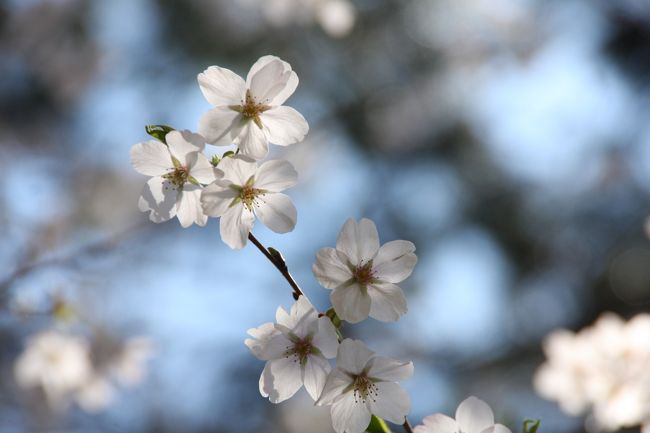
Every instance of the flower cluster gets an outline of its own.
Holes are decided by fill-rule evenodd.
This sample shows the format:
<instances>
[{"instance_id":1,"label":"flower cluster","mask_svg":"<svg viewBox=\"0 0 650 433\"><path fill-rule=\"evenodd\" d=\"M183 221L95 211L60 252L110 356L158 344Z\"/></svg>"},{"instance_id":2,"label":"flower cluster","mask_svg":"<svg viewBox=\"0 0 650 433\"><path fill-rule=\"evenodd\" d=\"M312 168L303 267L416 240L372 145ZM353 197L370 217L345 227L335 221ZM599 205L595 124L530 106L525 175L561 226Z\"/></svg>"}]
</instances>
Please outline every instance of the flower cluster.
<instances>
[{"instance_id":1,"label":"flower cluster","mask_svg":"<svg viewBox=\"0 0 650 433\"><path fill-rule=\"evenodd\" d=\"M543 397L558 401L562 410L572 415L579 415L591 408L594 420L601 429L614 430L643 424L645 429L650 429L650 358L650 314L641 314L626 322L616 315L609 313L600 317L594 325L575 333L565 330L555 331L547 337L543 348L549 360L538 369L534 379L535 388Z\"/></svg>"},{"instance_id":2,"label":"flower cluster","mask_svg":"<svg viewBox=\"0 0 650 433\"><path fill-rule=\"evenodd\" d=\"M203 115L199 122L199 134L167 128L159 139L136 144L131 151L132 164L137 171L152 178L147 182L139 202L140 211L149 212L151 221L158 223L166 221L176 216L183 227L206 224L209 217L220 217L220 230L223 241L233 249L243 248L256 217L276 233L287 233L295 228L297 213L292 201L281 192L297 183L297 173L290 163L280 160L268 161L258 166L257 161L267 156L269 143L285 146L301 141L309 130L308 125L302 115L292 108L282 105L295 90L298 84L298 77L289 64L274 56L263 56L252 66L245 81L229 69L213 66L198 75L199 86L208 102L214 107ZM210 161L203 153L207 143L219 146L235 144L238 152L226 152L220 160L217 156Z\"/></svg>"},{"instance_id":3,"label":"flower cluster","mask_svg":"<svg viewBox=\"0 0 650 433\"><path fill-rule=\"evenodd\" d=\"M101 334L102 342L97 339L90 344L85 338L55 330L47 330L29 338L25 351L17 359L15 365L15 376L19 386L26 389L37 388L42 390L50 406L56 409L63 407L69 400L74 400L85 410L93 412L103 409L111 403L115 393L113 381L125 386L132 386L140 383L144 375L146 361L152 356L152 344L147 338L141 337L132 338L124 342L106 341L107 335Z\"/></svg>"}]
</instances>

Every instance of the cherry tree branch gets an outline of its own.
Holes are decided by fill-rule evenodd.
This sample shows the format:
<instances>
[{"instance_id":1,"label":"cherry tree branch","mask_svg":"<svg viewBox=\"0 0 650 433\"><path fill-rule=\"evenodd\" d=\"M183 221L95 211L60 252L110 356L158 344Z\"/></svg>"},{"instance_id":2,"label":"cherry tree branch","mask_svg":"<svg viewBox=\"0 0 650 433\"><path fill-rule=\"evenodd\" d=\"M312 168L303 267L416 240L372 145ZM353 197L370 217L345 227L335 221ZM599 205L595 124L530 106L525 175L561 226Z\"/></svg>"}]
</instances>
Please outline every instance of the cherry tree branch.
<instances>
[{"instance_id":1,"label":"cherry tree branch","mask_svg":"<svg viewBox=\"0 0 650 433\"><path fill-rule=\"evenodd\" d=\"M248 237L248 238L264 255L278 270L288 282L293 290L293 298L296 300L304 294L300 287L289 271L285 261L280 253L276 250L271 248L267 249L250 231Z\"/></svg>"},{"instance_id":2,"label":"cherry tree branch","mask_svg":"<svg viewBox=\"0 0 650 433\"><path fill-rule=\"evenodd\" d=\"M411 425L408 420L408 418L405 418L405 423L404 421L403 427L406 433L413 433L413 429Z\"/></svg>"}]
</instances>

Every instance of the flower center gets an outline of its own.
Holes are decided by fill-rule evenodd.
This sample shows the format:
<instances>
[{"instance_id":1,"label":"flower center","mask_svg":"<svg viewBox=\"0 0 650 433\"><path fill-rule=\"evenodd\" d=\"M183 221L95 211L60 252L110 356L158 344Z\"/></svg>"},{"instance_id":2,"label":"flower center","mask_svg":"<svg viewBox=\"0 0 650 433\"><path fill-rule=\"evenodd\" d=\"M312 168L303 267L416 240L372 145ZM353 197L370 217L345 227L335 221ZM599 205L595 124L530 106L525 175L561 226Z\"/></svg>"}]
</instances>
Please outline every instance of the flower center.
<instances>
[{"instance_id":1,"label":"flower center","mask_svg":"<svg viewBox=\"0 0 650 433\"><path fill-rule=\"evenodd\" d=\"M314 347L312 346L311 337L308 336L303 339L297 339L293 341L293 346L286 346L285 356L286 358L295 357L294 362L298 362L301 364L305 364L309 355L314 353Z\"/></svg>"},{"instance_id":2,"label":"flower center","mask_svg":"<svg viewBox=\"0 0 650 433\"><path fill-rule=\"evenodd\" d=\"M364 403L369 399L375 402L378 395L378 391L377 387L371 379L365 373L361 373L361 374L354 376L353 387L353 391L355 399L355 403L361 402Z\"/></svg>"},{"instance_id":3,"label":"flower center","mask_svg":"<svg viewBox=\"0 0 650 433\"><path fill-rule=\"evenodd\" d=\"M183 185L188 181L189 175L187 168L179 164L170 172L162 176L166 179L171 183L178 188L182 188Z\"/></svg>"},{"instance_id":4,"label":"flower center","mask_svg":"<svg viewBox=\"0 0 650 433\"><path fill-rule=\"evenodd\" d=\"M372 266L372 260L365 263L360 263L357 267L352 270L353 277L358 284L364 287L373 282L374 280L374 276Z\"/></svg>"},{"instance_id":5,"label":"flower center","mask_svg":"<svg viewBox=\"0 0 650 433\"><path fill-rule=\"evenodd\" d=\"M245 100L241 101L241 105L233 105L229 106L229 108L242 114L246 119L252 119L256 123L258 127L262 128L262 123L259 115L264 112L270 109L270 106L262 103L257 102L249 89L246 92Z\"/></svg>"},{"instance_id":6,"label":"flower center","mask_svg":"<svg viewBox=\"0 0 650 433\"><path fill-rule=\"evenodd\" d=\"M244 205L251 211L256 204L256 200L259 195L264 195L264 190L254 188L252 184L247 184L240 189L239 198Z\"/></svg>"}]
</instances>

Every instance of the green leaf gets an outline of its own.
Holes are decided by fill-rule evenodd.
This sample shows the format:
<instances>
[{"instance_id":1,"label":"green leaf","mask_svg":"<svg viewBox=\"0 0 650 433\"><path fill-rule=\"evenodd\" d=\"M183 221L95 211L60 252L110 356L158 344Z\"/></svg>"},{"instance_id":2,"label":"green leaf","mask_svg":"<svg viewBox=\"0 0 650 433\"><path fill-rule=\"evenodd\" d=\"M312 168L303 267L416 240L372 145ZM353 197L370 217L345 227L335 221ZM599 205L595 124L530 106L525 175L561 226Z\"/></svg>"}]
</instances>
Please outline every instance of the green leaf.
<instances>
[{"instance_id":1,"label":"green leaf","mask_svg":"<svg viewBox=\"0 0 650 433\"><path fill-rule=\"evenodd\" d=\"M366 432L371 433L392 433L390 429L384 420L373 415L372 416L371 421L366 431Z\"/></svg>"},{"instance_id":2,"label":"green leaf","mask_svg":"<svg viewBox=\"0 0 650 433\"><path fill-rule=\"evenodd\" d=\"M171 127L166 125L146 125L145 128L146 133L151 136L166 144L165 138L168 133L175 130Z\"/></svg>"},{"instance_id":3,"label":"green leaf","mask_svg":"<svg viewBox=\"0 0 650 433\"><path fill-rule=\"evenodd\" d=\"M536 433L541 423L541 420L526 419L523 423L523 433Z\"/></svg>"}]
</instances>

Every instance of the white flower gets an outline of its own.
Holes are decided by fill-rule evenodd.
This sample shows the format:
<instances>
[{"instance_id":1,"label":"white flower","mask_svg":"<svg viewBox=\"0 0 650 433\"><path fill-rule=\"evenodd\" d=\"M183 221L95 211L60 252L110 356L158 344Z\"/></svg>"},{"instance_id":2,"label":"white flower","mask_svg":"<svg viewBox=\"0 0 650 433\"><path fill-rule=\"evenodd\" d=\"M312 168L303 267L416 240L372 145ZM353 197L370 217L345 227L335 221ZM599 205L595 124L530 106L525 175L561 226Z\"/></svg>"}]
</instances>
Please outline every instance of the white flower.
<instances>
[{"instance_id":1,"label":"white flower","mask_svg":"<svg viewBox=\"0 0 650 433\"><path fill-rule=\"evenodd\" d=\"M285 146L301 141L307 133L309 128L303 116L293 108L281 105L294 93L299 79L289 64L274 56L263 56L251 68L245 81L232 71L214 65L198 75L198 81L205 98L215 107L203 115L199 124L199 131L211 144L220 145L236 144L244 155L257 159L262 159L268 154L268 142Z\"/></svg>"},{"instance_id":2,"label":"white flower","mask_svg":"<svg viewBox=\"0 0 650 433\"><path fill-rule=\"evenodd\" d=\"M205 214L215 217L220 217L220 232L223 241L233 249L243 248L256 216L268 227L276 233L285 233L294 229L298 214L290 198L280 192L294 185L297 181L297 173L289 162L281 160L268 161L259 166L252 160L238 155L234 157L225 157L219 164L217 168L223 172L223 176L204 189L201 199Z\"/></svg>"},{"instance_id":3,"label":"white flower","mask_svg":"<svg viewBox=\"0 0 650 433\"><path fill-rule=\"evenodd\" d=\"M139 207L142 212L150 211L150 220L157 223L164 222L176 216L183 227L188 227L194 223L204 227L207 221L207 216L203 214L200 203L201 184L207 184L216 179L215 169L201 152L205 146L204 139L199 135L186 131L171 131L165 137L167 145L155 140L139 143L133 146L131 150L131 160L134 167L139 173L153 177L148 181L139 200Z\"/></svg>"},{"instance_id":4,"label":"white flower","mask_svg":"<svg viewBox=\"0 0 650 433\"><path fill-rule=\"evenodd\" d=\"M335 329L328 317L318 317L318 313L304 296L300 296L291 309L289 314L280 306L276 313L276 324L268 323L247 332L255 339L246 339L245 343L257 358L268 361L261 375L259 385L260 393L274 403L282 402L295 394L303 384L311 397L315 400L319 397L331 368L327 360L334 357L337 351L338 341Z\"/></svg>"},{"instance_id":5,"label":"white flower","mask_svg":"<svg viewBox=\"0 0 650 433\"><path fill-rule=\"evenodd\" d=\"M340 344L335 366L329 376L317 405L332 405L331 413L334 430L338 433L361 433L367 429L372 414L397 424L403 424L410 409L410 400L408 394L396 382L410 377L413 373L413 364L409 362L401 362L389 358L378 356L367 348L362 341L346 339Z\"/></svg>"},{"instance_id":6,"label":"white flower","mask_svg":"<svg viewBox=\"0 0 650 433\"><path fill-rule=\"evenodd\" d=\"M428 416L423 419L423 425L415 426L414 433L512 433L509 429L501 424L495 424L492 410L485 402L473 396L472 396L461 402L456 411L455 419L442 414L436 414Z\"/></svg>"},{"instance_id":7,"label":"white flower","mask_svg":"<svg viewBox=\"0 0 650 433\"><path fill-rule=\"evenodd\" d=\"M314 274L322 286L328 289L333 289L331 296L332 305L340 318L354 324L370 316L380 321L395 321L408 310L402 289L396 285L410 275L417 261L414 243L401 240L391 241L380 247L376 225L370 219L362 219L358 224L352 219L347 219L338 237L335 248L324 248L320 250L312 269Z\"/></svg>"},{"instance_id":8,"label":"white flower","mask_svg":"<svg viewBox=\"0 0 650 433\"><path fill-rule=\"evenodd\" d=\"M86 384L91 377L93 372L88 348L86 343L83 339L53 331L46 331L29 338L26 349L17 359L14 370L16 381L21 388L31 388L38 387L42 388L50 404L54 407L61 407L67 400L70 395Z\"/></svg>"},{"instance_id":9,"label":"white flower","mask_svg":"<svg viewBox=\"0 0 650 433\"><path fill-rule=\"evenodd\" d=\"M539 368L534 379L535 388L543 397L558 401L562 410L572 415L578 415L591 408L594 420L599 427L608 430L617 430L623 427L631 427L650 422L650 349L648 342L650 334L650 314L639 314L626 323L616 315L609 313L600 317L594 325L576 333L564 330L555 331L546 338L543 348L549 360Z\"/></svg>"}]
</instances>

